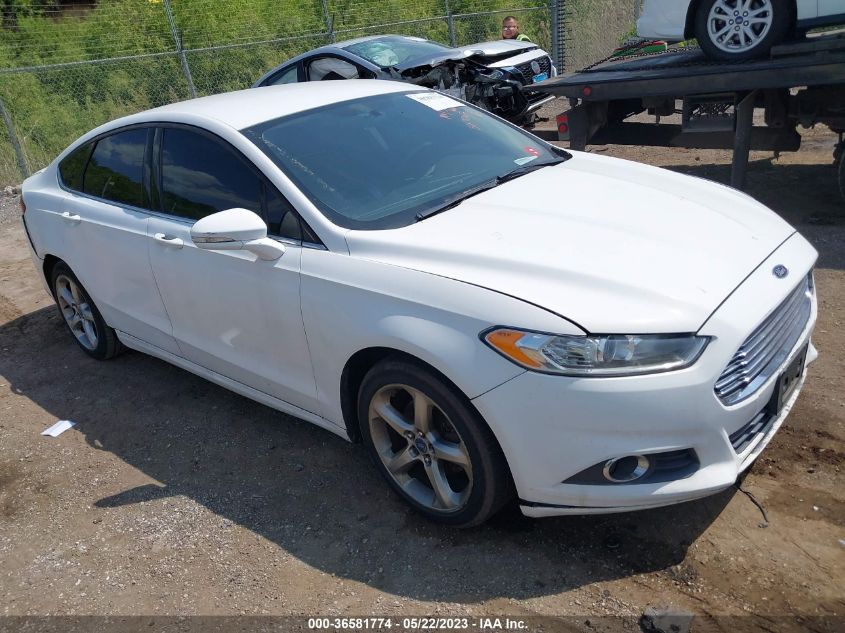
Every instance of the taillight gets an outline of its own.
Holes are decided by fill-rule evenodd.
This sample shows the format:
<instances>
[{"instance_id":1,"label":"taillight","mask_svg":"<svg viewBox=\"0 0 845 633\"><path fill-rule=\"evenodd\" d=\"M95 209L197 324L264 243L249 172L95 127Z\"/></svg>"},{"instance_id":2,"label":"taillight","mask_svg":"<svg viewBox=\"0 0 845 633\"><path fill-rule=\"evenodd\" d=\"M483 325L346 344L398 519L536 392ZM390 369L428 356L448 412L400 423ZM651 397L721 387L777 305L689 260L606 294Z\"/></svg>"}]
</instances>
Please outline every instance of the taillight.
<instances>
[{"instance_id":1,"label":"taillight","mask_svg":"<svg viewBox=\"0 0 845 633\"><path fill-rule=\"evenodd\" d=\"M568 113L565 113L557 115L556 120L559 132L565 134L569 133L569 128Z\"/></svg>"}]
</instances>

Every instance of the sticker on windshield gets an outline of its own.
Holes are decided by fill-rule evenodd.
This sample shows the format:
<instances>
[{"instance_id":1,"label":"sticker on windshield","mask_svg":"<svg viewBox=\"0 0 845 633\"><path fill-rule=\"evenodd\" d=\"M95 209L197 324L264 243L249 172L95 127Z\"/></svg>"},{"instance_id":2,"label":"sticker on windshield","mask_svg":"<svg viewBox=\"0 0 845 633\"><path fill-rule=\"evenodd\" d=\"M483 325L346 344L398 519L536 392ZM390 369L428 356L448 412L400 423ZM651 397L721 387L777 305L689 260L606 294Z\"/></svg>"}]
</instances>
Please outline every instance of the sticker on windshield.
<instances>
[{"instance_id":1,"label":"sticker on windshield","mask_svg":"<svg viewBox=\"0 0 845 633\"><path fill-rule=\"evenodd\" d=\"M520 166L528 163L538 158L538 156L529 156L525 157L521 157L514 160L513 162Z\"/></svg>"},{"instance_id":2,"label":"sticker on windshield","mask_svg":"<svg viewBox=\"0 0 845 633\"><path fill-rule=\"evenodd\" d=\"M408 97L436 111L440 111L465 105L460 102L445 95L434 92L429 93L414 93L406 95Z\"/></svg>"}]
</instances>

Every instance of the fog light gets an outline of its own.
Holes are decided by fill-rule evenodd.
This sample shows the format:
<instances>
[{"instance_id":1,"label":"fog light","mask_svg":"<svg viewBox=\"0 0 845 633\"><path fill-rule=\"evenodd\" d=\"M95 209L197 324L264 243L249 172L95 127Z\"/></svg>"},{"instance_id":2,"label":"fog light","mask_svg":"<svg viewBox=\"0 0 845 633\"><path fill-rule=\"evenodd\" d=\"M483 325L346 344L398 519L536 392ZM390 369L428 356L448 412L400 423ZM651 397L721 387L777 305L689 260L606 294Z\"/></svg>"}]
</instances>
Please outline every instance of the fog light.
<instances>
[{"instance_id":1,"label":"fog light","mask_svg":"<svg viewBox=\"0 0 845 633\"><path fill-rule=\"evenodd\" d=\"M631 482L641 478L648 472L650 465L650 460L645 456L639 455L611 459L605 462L602 472L604 477L609 481L615 483L622 483Z\"/></svg>"}]
</instances>

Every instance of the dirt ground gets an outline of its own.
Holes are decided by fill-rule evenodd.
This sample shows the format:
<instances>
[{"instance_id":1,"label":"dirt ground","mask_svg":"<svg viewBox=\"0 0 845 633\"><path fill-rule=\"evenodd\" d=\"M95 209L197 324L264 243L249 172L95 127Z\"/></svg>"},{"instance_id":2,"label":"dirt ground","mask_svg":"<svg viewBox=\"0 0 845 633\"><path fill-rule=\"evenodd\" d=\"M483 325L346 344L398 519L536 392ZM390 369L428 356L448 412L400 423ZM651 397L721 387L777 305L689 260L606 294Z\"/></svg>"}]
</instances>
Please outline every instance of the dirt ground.
<instances>
[{"instance_id":1,"label":"dirt ground","mask_svg":"<svg viewBox=\"0 0 845 633\"><path fill-rule=\"evenodd\" d=\"M763 630L842 630L845 625L845 339L845 205L837 190L831 154L835 137L826 129L806 131L804 148L798 154L752 154L748 191L796 226L818 249L819 320L814 339L820 355L787 422L742 482L766 512L736 488L707 499L655 511L613 516L529 520L511 508L484 527L464 532L439 527L419 518L387 489L361 448L140 353L127 353L105 364L92 361L76 348L36 276L19 221L16 196L3 196L0 231L0 615L470 615L553 616L574 630L634 629L646 607L675 608L726 630L745 627ZM606 146L590 150L727 182L728 152ZM55 439L39 433L61 418L77 421L77 426ZM600 620L598 616L628 616L627 620Z\"/></svg>"}]
</instances>

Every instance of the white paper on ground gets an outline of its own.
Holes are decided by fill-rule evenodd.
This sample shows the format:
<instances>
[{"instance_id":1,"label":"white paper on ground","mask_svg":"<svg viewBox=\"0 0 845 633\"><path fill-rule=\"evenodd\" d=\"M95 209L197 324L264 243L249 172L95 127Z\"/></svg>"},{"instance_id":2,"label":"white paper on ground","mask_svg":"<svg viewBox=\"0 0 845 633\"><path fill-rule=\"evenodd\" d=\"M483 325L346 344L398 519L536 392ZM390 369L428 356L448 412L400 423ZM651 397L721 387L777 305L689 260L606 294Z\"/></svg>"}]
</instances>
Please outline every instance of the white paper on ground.
<instances>
[{"instance_id":1,"label":"white paper on ground","mask_svg":"<svg viewBox=\"0 0 845 633\"><path fill-rule=\"evenodd\" d=\"M61 420L56 423L47 429L42 432L41 435L49 436L54 437L58 437L62 433L67 430L73 427L76 423L69 420Z\"/></svg>"}]
</instances>

